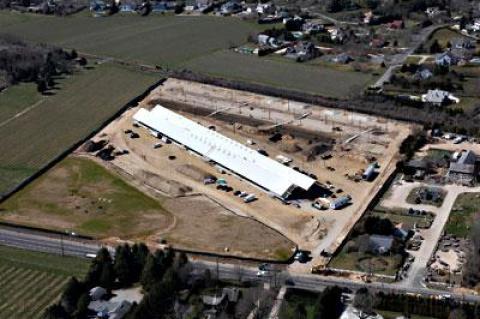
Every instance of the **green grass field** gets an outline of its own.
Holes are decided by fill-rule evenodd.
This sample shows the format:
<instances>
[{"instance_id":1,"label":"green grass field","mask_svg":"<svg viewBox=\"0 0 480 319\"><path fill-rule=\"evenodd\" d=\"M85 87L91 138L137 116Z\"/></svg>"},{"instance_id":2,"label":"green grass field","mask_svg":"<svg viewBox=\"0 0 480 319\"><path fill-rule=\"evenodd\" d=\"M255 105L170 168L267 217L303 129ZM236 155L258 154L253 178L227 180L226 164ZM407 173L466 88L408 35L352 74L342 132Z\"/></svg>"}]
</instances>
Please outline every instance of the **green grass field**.
<instances>
[{"instance_id":1,"label":"green grass field","mask_svg":"<svg viewBox=\"0 0 480 319\"><path fill-rule=\"evenodd\" d=\"M371 272L375 274L394 276L402 263L402 258L400 255L382 256L375 256L369 253L351 252L347 252L345 246L340 253L331 260L328 266L331 268L365 272Z\"/></svg>"},{"instance_id":2,"label":"green grass field","mask_svg":"<svg viewBox=\"0 0 480 319\"><path fill-rule=\"evenodd\" d=\"M292 90L317 94L330 97L339 98L347 98L349 94L359 91L375 78L373 75L364 73L338 70L334 68L299 63L286 59L278 59L274 57L260 57L252 55L244 55L229 51L222 51L211 55L205 56L192 60L186 64L187 68L195 71L225 78L230 78Z\"/></svg>"},{"instance_id":3,"label":"green grass field","mask_svg":"<svg viewBox=\"0 0 480 319\"><path fill-rule=\"evenodd\" d=\"M0 95L0 116L3 120L0 126L0 143L2 151L0 155L0 194L4 193L26 178L98 127L134 97L145 91L147 87L158 80L158 75L139 72L111 64L103 64L91 70L83 70L73 75L59 81L57 90L50 96L44 96L34 92L30 84L11 87ZM6 123L13 115L28 108L28 111Z\"/></svg>"},{"instance_id":4,"label":"green grass field","mask_svg":"<svg viewBox=\"0 0 480 319\"><path fill-rule=\"evenodd\" d=\"M65 257L35 252L26 251L3 246L0 247L0 318L41 318L44 309L59 297L67 281L70 276L76 276L79 278L83 278L88 270L89 264L88 260L70 257Z\"/></svg>"},{"instance_id":5,"label":"green grass field","mask_svg":"<svg viewBox=\"0 0 480 319\"><path fill-rule=\"evenodd\" d=\"M106 18L94 18L85 13L82 13L67 17L56 17L0 11L0 29L2 33L13 34L31 41L51 43L63 47L76 49L82 52L115 58L132 62L163 66L172 69L188 69L207 74L232 79L241 80L293 90L318 94L330 97L343 98L350 94L357 93L374 79L374 75L350 71L342 71L337 68L315 65L315 62L302 64L279 57L270 56L262 58L239 54L227 49L246 43L249 35L273 26L262 25L233 18L206 16L196 17L165 15L151 15L147 17L141 17L137 15L116 15Z\"/></svg>"},{"instance_id":6,"label":"green grass field","mask_svg":"<svg viewBox=\"0 0 480 319\"><path fill-rule=\"evenodd\" d=\"M475 215L479 213L480 201L480 193L461 193L457 198L454 204L445 228L446 233L455 235L461 237L465 238L469 235L470 229L473 223Z\"/></svg>"},{"instance_id":7,"label":"green grass field","mask_svg":"<svg viewBox=\"0 0 480 319\"><path fill-rule=\"evenodd\" d=\"M3 11L0 15L0 29L2 33L8 33L17 35L27 40L52 43L67 48L72 48L89 53L109 56L132 61L139 61L150 64L169 66L177 66L191 59L246 42L249 33L258 29L257 25L239 20L212 16L190 17L151 15L147 17L142 17L138 15L116 15L106 18L94 18L84 13L62 18L50 16L34 15Z\"/></svg>"},{"instance_id":8,"label":"green grass field","mask_svg":"<svg viewBox=\"0 0 480 319\"><path fill-rule=\"evenodd\" d=\"M23 111L30 106L34 105L38 102L42 100L40 95L37 91L36 85L32 83L22 84L13 86L6 90L0 92L0 99L1 103L0 110L0 125L1 125L10 119L16 114Z\"/></svg>"},{"instance_id":9,"label":"green grass field","mask_svg":"<svg viewBox=\"0 0 480 319\"><path fill-rule=\"evenodd\" d=\"M61 162L48 172L0 205L1 210L0 219L32 226L61 230L73 230L78 233L102 238L112 236L118 236L124 238L139 238L149 234L154 231L166 228L172 221L172 216L163 209L160 202L145 195L96 163L88 159L70 157Z\"/></svg>"}]
</instances>

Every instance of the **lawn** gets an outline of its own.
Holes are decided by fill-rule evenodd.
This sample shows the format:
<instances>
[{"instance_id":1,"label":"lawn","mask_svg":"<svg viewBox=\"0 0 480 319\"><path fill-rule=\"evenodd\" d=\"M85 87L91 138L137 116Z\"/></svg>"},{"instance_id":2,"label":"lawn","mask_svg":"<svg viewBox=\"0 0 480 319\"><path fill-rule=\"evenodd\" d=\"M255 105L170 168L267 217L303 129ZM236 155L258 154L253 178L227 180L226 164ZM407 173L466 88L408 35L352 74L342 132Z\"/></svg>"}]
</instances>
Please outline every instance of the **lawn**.
<instances>
[{"instance_id":1,"label":"lawn","mask_svg":"<svg viewBox=\"0 0 480 319\"><path fill-rule=\"evenodd\" d=\"M433 215L429 214L425 216L418 216L406 215L406 210L392 211L391 210L386 212L378 211L374 211L370 214L383 218L387 218L395 224L403 223L404 227L411 228L415 225L420 228L424 228L428 225L430 225L433 220Z\"/></svg>"},{"instance_id":2,"label":"lawn","mask_svg":"<svg viewBox=\"0 0 480 319\"><path fill-rule=\"evenodd\" d=\"M292 90L317 94L330 97L339 98L346 98L354 92L358 92L374 79L373 75L359 72L343 71L333 68L299 63L286 59L281 59L274 57L260 57L252 55L243 55L232 51L224 50L211 55L205 56L192 60L186 64L187 68L198 72L205 73L219 77L230 78Z\"/></svg>"},{"instance_id":3,"label":"lawn","mask_svg":"<svg viewBox=\"0 0 480 319\"><path fill-rule=\"evenodd\" d=\"M469 235L470 228L474 221L475 215L479 213L480 203L480 193L461 193L457 198L454 204L445 228L446 233L454 235L465 238Z\"/></svg>"},{"instance_id":4,"label":"lawn","mask_svg":"<svg viewBox=\"0 0 480 319\"><path fill-rule=\"evenodd\" d=\"M70 276L76 276L82 279L87 271L90 263L86 260L72 257L62 257L43 253L26 251L3 246L0 246L0 296L0 318L41 318L45 308L56 300L60 295L66 282Z\"/></svg>"},{"instance_id":5,"label":"lawn","mask_svg":"<svg viewBox=\"0 0 480 319\"><path fill-rule=\"evenodd\" d=\"M172 221L171 215L164 210L160 202L145 195L99 165L89 159L70 157L61 162L47 173L7 200L0 207L3 212L0 216L2 220L39 227L47 227L59 230L73 230L78 233L102 238L112 236L118 236L124 238L140 238L167 227Z\"/></svg>"},{"instance_id":6,"label":"lawn","mask_svg":"<svg viewBox=\"0 0 480 319\"><path fill-rule=\"evenodd\" d=\"M371 272L375 274L394 276L399 268L402 264L402 259L401 255L383 256L376 256L368 253L354 252L347 252L346 245L344 245L341 252L333 258L329 264L329 268L342 269L347 270L364 272L368 273Z\"/></svg>"},{"instance_id":7,"label":"lawn","mask_svg":"<svg viewBox=\"0 0 480 319\"><path fill-rule=\"evenodd\" d=\"M431 35L431 36L426 42L424 46L424 50L425 52L429 52L430 47L435 40L438 40L438 42L442 48L446 48L448 42L456 38L465 38L464 36L457 32L448 28L440 28Z\"/></svg>"},{"instance_id":8,"label":"lawn","mask_svg":"<svg viewBox=\"0 0 480 319\"><path fill-rule=\"evenodd\" d=\"M3 120L0 126L0 144L2 148L0 155L0 195L6 192L48 163L67 149L88 135L119 110L133 98L144 92L148 86L158 81L158 75L143 73L123 67L111 64L103 64L90 70L82 70L66 78L58 80L57 88L52 95L46 96L33 92L31 84L10 87L4 93L0 94L0 103L1 107L0 116ZM16 118L12 118L15 113L28 108L28 110Z\"/></svg>"}]
</instances>

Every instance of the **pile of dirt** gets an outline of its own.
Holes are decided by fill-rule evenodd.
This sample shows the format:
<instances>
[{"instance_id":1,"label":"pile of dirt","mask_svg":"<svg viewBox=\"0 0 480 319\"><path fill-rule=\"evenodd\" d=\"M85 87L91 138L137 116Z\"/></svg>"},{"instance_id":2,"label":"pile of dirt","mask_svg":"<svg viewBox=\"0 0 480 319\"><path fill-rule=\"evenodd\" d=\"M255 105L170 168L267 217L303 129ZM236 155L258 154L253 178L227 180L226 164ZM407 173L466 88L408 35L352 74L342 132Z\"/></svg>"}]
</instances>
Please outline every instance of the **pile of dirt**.
<instances>
[{"instance_id":1,"label":"pile of dirt","mask_svg":"<svg viewBox=\"0 0 480 319\"><path fill-rule=\"evenodd\" d=\"M301 234L303 238L307 241L313 241L318 240L323 238L327 235L328 231L328 227L331 226L328 222L321 220L317 218L313 218L312 220L306 223L305 228Z\"/></svg>"},{"instance_id":2,"label":"pile of dirt","mask_svg":"<svg viewBox=\"0 0 480 319\"><path fill-rule=\"evenodd\" d=\"M203 182L204 179L212 176L211 174L205 171L200 168L190 164L186 164L180 166L176 168L176 171L186 176L191 178L196 181Z\"/></svg>"},{"instance_id":3,"label":"pile of dirt","mask_svg":"<svg viewBox=\"0 0 480 319\"><path fill-rule=\"evenodd\" d=\"M169 195L173 197L179 197L184 196L191 192L192 192L192 188L181 183L173 180L166 179L154 173L147 171L141 171L140 178L145 181L145 184L161 192Z\"/></svg>"},{"instance_id":4,"label":"pile of dirt","mask_svg":"<svg viewBox=\"0 0 480 319\"><path fill-rule=\"evenodd\" d=\"M291 140L282 140L279 145L279 147L282 152L289 153L295 153L301 151L302 149L299 145Z\"/></svg>"}]
</instances>

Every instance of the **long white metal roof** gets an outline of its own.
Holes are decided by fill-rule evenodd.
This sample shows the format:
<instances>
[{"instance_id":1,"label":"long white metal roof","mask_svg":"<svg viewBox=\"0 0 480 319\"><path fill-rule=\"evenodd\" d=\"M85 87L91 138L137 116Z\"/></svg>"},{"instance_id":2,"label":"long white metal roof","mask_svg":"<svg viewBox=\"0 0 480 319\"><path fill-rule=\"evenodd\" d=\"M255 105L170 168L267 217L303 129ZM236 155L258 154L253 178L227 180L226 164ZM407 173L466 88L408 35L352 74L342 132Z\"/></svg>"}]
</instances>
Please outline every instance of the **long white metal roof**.
<instances>
[{"instance_id":1,"label":"long white metal roof","mask_svg":"<svg viewBox=\"0 0 480 319\"><path fill-rule=\"evenodd\" d=\"M295 186L307 190L314 184L315 180L286 166L279 163L266 156L213 130L207 128L158 104L152 111L141 108L133 117L135 121L163 134L197 152L213 161L279 196L285 196L288 190Z\"/></svg>"}]
</instances>

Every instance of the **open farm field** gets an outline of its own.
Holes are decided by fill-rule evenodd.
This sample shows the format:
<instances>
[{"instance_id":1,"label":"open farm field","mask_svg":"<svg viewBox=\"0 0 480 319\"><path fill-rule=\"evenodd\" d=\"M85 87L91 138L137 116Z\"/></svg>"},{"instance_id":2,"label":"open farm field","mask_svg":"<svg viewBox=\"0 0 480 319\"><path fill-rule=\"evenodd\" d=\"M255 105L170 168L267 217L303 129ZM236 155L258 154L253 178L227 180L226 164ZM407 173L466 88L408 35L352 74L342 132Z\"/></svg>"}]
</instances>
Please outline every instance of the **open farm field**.
<instances>
[{"instance_id":1,"label":"open farm field","mask_svg":"<svg viewBox=\"0 0 480 319\"><path fill-rule=\"evenodd\" d=\"M34 173L68 148L86 136L99 126L133 98L141 93L150 85L158 80L156 76L109 64L103 64L90 70L83 70L69 77L57 80L57 89L53 91L51 95L44 96L32 91L31 84L10 87L0 95L0 144L2 148L0 155L0 195L7 192L20 182Z\"/></svg>"},{"instance_id":2,"label":"open farm field","mask_svg":"<svg viewBox=\"0 0 480 319\"><path fill-rule=\"evenodd\" d=\"M268 26L243 21L239 19L208 16L195 17L164 15L151 15L147 18L136 15L116 15L106 18L94 18L84 13L62 18L56 17L5 12L0 12L0 30L4 33L12 34L31 41L50 43L66 48L74 48L81 52L119 59L135 63L155 65L171 69L187 69L210 75L322 95L327 97L342 98L357 93L374 79L374 75L359 72L345 71L319 65L297 63L282 58L249 56L238 54L227 49L244 44L250 34L254 34Z\"/></svg>"},{"instance_id":3,"label":"open farm field","mask_svg":"<svg viewBox=\"0 0 480 319\"><path fill-rule=\"evenodd\" d=\"M88 260L70 257L63 257L36 252L32 252L1 246L0 247L0 271L2 275L0 277L0 318L41 318L44 309L58 298L70 276L76 276L81 279L87 272L89 265Z\"/></svg>"},{"instance_id":4,"label":"open farm field","mask_svg":"<svg viewBox=\"0 0 480 319\"><path fill-rule=\"evenodd\" d=\"M71 48L84 52L118 58L119 59L172 67L176 66L191 59L246 42L249 33L255 31L258 26L235 19L205 16L201 17L188 17L152 15L146 18L138 15L116 15L106 18L94 18L83 13L63 18L35 15L23 15L11 12L0 12L0 30L4 33L14 34L27 40L52 43L62 47Z\"/></svg>"},{"instance_id":5,"label":"open farm field","mask_svg":"<svg viewBox=\"0 0 480 319\"><path fill-rule=\"evenodd\" d=\"M251 55L244 55L229 51L221 51L214 54L202 57L189 61L186 65L187 68L201 73L206 73L215 76L234 79L282 88L321 95L336 98L347 98L349 94L353 94L359 91L375 78L373 75L359 72L347 71L343 71L333 68L306 64L266 57L261 58Z\"/></svg>"}]
</instances>

